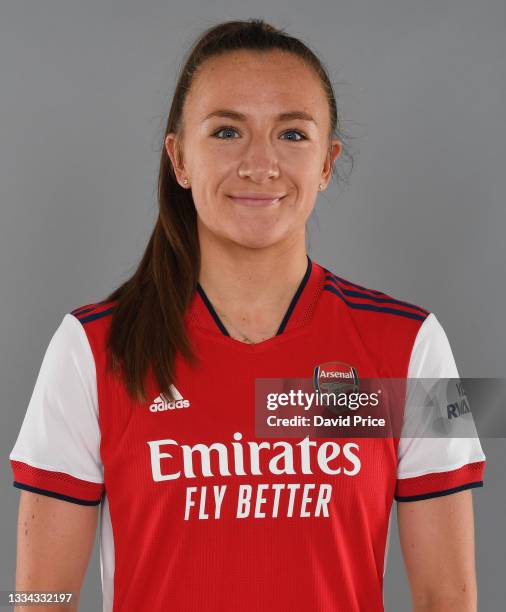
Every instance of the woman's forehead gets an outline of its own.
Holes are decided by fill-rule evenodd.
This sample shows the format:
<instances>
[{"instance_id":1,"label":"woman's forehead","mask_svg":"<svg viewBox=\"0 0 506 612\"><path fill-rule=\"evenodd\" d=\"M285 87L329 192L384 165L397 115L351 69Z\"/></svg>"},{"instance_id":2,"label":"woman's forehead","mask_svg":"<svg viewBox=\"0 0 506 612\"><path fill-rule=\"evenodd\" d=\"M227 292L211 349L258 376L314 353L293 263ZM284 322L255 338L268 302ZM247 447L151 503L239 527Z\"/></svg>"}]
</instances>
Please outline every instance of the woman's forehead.
<instances>
[{"instance_id":1,"label":"woman's forehead","mask_svg":"<svg viewBox=\"0 0 506 612\"><path fill-rule=\"evenodd\" d=\"M272 115L273 120L281 113L297 110L309 113L318 122L318 113L327 112L325 95L322 86L314 72L299 59L284 53L276 54L275 62L272 54L244 54L243 58L233 53L214 58L202 66L202 70L197 72L187 97L187 111L203 120L212 112L221 109L232 109L245 116L243 120L250 115L258 115L261 110L262 116Z\"/></svg>"},{"instance_id":2,"label":"woman's forehead","mask_svg":"<svg viewBox=\"0 0 506 612\"><path fill-rule=\"evenodd\" d=\"M195 72L192 85L198 86L209 85L209 80L219 86L225 82L236 83L241 86L247 85L248 81L262 79L267 82L292 79L296 75L305 79L310 78L318 83L318 78L313 69L295 54L276 50L267 52L241 51L235 51L209 58ZM236 79L239 74L242 82L237 83ZM217 83L217 76L220 80Z\"/></svg>"}]
</instances>

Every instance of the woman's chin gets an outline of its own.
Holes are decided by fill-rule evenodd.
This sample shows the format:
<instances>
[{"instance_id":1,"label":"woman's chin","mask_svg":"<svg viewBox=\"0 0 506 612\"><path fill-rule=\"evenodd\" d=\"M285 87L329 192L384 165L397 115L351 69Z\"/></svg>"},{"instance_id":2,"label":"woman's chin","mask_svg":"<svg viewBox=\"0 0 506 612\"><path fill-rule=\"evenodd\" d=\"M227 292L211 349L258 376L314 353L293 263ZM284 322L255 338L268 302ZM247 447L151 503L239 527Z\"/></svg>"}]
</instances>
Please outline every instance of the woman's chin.
<instances>
[{"instance_id":1,"label":"woman's chin","mask_svg":"<svg viewBox=\"0 0 506 612\"><path fill-rule=\"evenodd\" d=\"M232 241L246 248L258 249L270 247L280 241L282 236L271 234L264 232L258 232L244 233L240 232L229 236Z\"/></svg>"}]
</instances>

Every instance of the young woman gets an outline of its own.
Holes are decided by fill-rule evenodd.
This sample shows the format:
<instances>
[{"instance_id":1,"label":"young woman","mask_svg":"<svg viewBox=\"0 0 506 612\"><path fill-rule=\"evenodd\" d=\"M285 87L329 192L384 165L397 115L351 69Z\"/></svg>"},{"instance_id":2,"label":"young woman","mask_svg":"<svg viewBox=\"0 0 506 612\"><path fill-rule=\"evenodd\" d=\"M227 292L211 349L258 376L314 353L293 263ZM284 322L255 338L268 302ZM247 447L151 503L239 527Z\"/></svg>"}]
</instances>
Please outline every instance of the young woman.
<instances>
[{"instance_id":1,"label":"young woman","mask_svg":"<svg viewBox=\"0 0 506 612\"><path fill-rule=\"evenodd\" d=\"M340 377L437 378L458 376L449 343L433 312L341 278L307 256L305 226L319 192L328 187L338 156L346 153L331 82L321 62L305 44L259 20L225 22L206 31L191 49L178 81L167 124L159 176L159 218L136 274L103 301L84 305L65 315L50 343L17 441L10 456L16 487L21 488L16 589L73 592L78 597L92 547L100 506L101 572L105 611L310 611L382 611L384 560L391 506L396 498L401 540L415 611L477 610L471 488L481 486L485 459L478 439L378 438L343 439L258 437L255 428L255 380L262 378L314 378L317 386L323 371Z\"/></svg>"}]
</instances>

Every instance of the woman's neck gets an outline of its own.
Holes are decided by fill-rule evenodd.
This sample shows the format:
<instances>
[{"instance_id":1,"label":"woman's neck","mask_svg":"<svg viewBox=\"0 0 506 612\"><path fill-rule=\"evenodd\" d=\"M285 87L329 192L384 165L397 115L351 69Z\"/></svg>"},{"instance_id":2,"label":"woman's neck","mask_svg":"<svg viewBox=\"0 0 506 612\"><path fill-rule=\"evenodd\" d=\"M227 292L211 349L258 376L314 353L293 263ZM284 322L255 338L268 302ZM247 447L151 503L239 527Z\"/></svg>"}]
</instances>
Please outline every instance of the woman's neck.
<instances>
[{"instance_id":1,"label":"woman's neck","mask_svg":"<svg viewBox=\"0 0 506 612\"><path fill-rule=\"evenodd\" d=\"M307 269L307 258L305 244L297 244L290 248L278 249L228 249L207 246L201 247L201 265L199 282L228 332L232 337L244 342L256 343L274 336Z\"/></svg>"}]
</instances>

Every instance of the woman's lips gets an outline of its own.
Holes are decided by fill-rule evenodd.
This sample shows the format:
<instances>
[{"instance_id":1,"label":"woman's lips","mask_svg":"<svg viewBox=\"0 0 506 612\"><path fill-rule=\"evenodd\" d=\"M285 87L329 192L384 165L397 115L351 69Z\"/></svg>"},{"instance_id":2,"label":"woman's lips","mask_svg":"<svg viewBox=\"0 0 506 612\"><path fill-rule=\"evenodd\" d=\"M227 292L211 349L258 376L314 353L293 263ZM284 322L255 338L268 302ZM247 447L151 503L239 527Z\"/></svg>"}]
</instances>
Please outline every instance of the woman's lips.
<instances>
[{"instance_id":1,"label":"woman's lips","mask_svg":"<svg viewBox=\"0 0 506 612\"><path fill-rule=\"evenodd\" d=\"M269 206L275 204L281 200L285 196L274 198L238 197L234 196L228 196L231 200L238 204L253 207L264 207Z\"/></svg>"}]
</instances>

